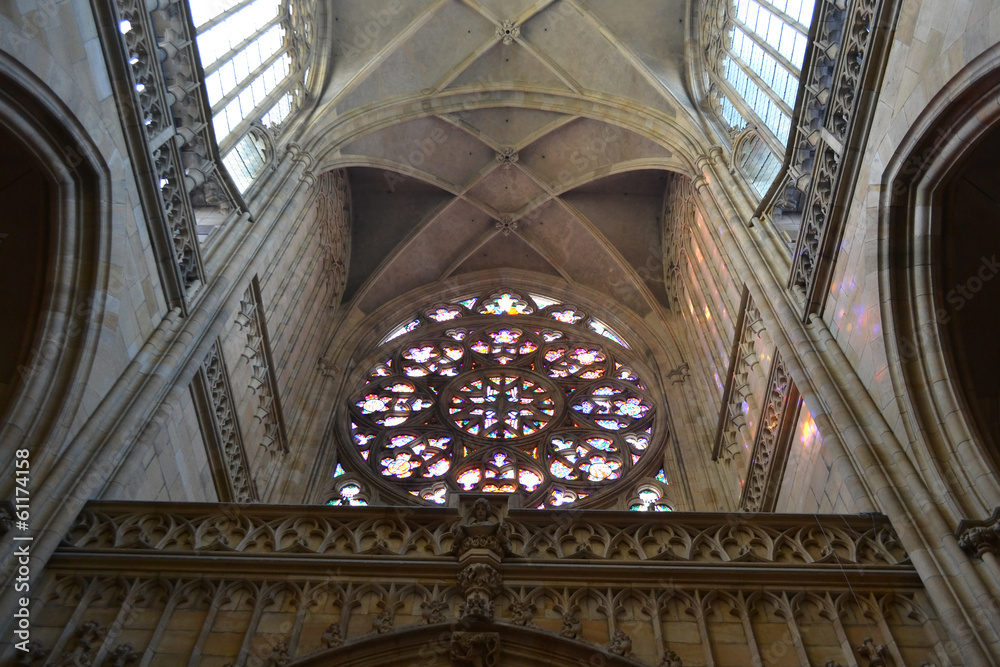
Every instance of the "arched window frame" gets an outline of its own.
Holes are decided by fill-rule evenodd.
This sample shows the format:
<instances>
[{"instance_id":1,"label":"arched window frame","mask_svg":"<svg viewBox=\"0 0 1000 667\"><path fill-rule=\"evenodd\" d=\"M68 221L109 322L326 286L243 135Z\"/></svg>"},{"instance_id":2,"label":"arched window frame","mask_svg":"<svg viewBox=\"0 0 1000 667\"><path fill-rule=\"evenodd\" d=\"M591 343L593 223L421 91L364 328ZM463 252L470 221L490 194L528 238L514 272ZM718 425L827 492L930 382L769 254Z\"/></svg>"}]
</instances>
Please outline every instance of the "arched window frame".
<instances>
[{"instance_id":1,"label":"arched window frame","mask_svg":"<svg viewBox=\"0 0 1000 667\"><path fill-rule=\"evenodd\" d=\"M781 171L782 163L767 145L759 130L754 126L748 126L737 135L733 144L733 166L758 196L763 197L768 191L774 180Z\"/></svg>"}]
</instances>

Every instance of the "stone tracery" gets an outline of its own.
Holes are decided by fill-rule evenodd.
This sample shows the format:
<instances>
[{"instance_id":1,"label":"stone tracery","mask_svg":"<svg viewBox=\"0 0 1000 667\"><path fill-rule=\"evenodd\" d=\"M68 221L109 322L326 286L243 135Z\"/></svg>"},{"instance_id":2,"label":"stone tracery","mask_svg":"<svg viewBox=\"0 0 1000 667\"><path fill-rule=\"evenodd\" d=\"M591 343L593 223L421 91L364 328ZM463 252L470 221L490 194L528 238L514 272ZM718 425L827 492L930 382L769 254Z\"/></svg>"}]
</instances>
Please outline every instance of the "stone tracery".
<instances>
[{"instance_id":1,"label":"stone tracery","mask_svg":"<svg viewBox=\"0 0 1000 667\"><path fill-rule=\"evenodd\" d=\"M627 475L656 440L655 401L626 356L627 342L617 333L574 306L536 295L526 296L508 291L431 306L421 316L393 330L382 345L405 335L372 368L364 386L351 397L349 435L354 457L359 456L378 477L399 483L411 494L438 505L446 499L439 483L452 490L521 494L529 506L556 506L588 497ZM595 342L595 332L618 345Z\"/></svg>"}]
</instances>

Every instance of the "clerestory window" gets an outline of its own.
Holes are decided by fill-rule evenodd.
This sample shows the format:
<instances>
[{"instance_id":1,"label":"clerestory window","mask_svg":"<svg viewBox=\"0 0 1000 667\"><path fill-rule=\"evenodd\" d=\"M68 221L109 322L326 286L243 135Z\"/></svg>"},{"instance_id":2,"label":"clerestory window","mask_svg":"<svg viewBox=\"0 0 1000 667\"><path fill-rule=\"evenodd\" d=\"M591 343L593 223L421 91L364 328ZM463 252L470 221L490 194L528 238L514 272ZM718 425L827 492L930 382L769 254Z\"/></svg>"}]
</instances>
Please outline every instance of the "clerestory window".
<instances>
[{"instance_id":1,"label":"clerestory window","mask_svg":"<svg viewBox=\"0 0 1000 667\"><path fill-rule=\"evenodd\" d=\"M808 42L808 35L816 0L710 0L707 4L705 39L712 103L724 124L734 135L748 126L754 126L760 139L752 156L752 173L747 178L761 197L779 170L789 138L801 71Z\"/></svg>"},{"instance_id":2,"label":"clerestory window","mask_svg":"<svg viewBox=\"0 0 1000 667\"><path fill-rule=\"evenodd\" d=\"M305 77L304 48L296 48L297 36L293 32L291 19L293 8L289 0L222 0L218 2L194 2L189 2L192 21L196 28L196 38L215 135L223 163L241 192L245 193L270 159L264 131L278 128L296 106L297 91Z\"/></svg>"}]
</instances>

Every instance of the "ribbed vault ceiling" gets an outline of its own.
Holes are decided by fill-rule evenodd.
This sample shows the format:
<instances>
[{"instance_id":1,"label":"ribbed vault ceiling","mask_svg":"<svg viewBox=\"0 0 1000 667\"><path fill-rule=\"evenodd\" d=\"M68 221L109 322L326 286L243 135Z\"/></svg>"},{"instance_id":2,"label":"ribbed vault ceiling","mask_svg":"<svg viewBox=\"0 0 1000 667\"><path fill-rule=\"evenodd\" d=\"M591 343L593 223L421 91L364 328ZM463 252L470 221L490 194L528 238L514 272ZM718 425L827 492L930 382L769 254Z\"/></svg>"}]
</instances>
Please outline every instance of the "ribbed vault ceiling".
<instances>
[{"instance_id":1,"label":"ribbed vault ceiling","mask_svg":"<svg viewBox=\"0 0 1000 667\"><path fill-rule=\"evenodd\" d=\"M350 269L344 301L366 314L412 289L478 272L512 269L594 289L643 318L664 303L660 214L669 171L690 171L692 159L690 147L700 136L683 83L686 26L684 0L347 0L328 5L332 48L308 143L325 167L349 167L354 206Z\"/></svg>"}]
</instances>

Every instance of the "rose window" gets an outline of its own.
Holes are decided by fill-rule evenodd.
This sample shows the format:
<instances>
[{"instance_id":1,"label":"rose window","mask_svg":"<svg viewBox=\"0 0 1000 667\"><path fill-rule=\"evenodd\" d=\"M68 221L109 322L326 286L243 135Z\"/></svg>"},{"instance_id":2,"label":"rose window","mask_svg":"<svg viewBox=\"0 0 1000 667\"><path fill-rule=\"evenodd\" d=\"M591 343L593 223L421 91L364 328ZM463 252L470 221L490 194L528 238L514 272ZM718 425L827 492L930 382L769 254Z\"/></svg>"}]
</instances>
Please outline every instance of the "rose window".
<instances>
[{"instance_id":1,"label":"rose window","mask_svg":"<svg viewBox=\"0 0 1000 667\"><path fill-rule=\"evenodd\" d=\"M435 305L396 329L382 341L381 354L350 401L347 436L359 465L367 466L380 479L390 481L422 501L444 503L448 490L523 495L525 506L556 507L600 493L635 470L657 436L656 406L630 357L625 339L575 306L540 297L506 292Z\"/></svg>"},{"instance_id":2,"label":"rose window","mask_svg":"<svg viewBox=\"0 0 1000 667\"><path fill-rule=\"evenodd\" d=\"M558 389L544 378L523 371L495 369L482 371L462 376L445 395L445 411L450 421L467 434L489 439L512 439L531 435L540 431L553 422L557 407Z\"/></svg>"}]
</instances>

